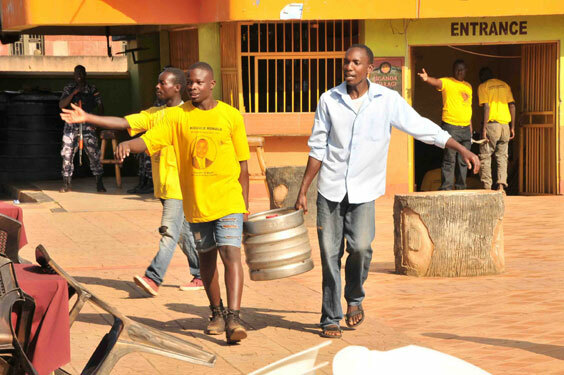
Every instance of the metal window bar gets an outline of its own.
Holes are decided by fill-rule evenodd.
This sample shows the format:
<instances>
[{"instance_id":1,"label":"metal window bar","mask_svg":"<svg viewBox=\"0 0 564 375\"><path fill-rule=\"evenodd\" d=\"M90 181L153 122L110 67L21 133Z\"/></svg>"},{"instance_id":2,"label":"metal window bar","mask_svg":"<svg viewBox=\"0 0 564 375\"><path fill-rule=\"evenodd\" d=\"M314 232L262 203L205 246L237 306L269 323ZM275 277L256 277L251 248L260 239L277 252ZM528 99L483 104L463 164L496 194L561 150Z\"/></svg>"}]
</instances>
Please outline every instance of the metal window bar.
<instances>
[{"instance_id":1,"label":"metal window bar","mask_svg":"<svg viewBox=\"0 0 564 375\"><path fill-rule=\"evenodd\" d=\"M342 82L342 62L343 54L350 45L359 42L359 21L333 21L296 21L241 24L241 74L243 78L242 94L247 112L251 113L264 112L314 112L320 96L326 89Z\"/></svg>"}]
</instances>

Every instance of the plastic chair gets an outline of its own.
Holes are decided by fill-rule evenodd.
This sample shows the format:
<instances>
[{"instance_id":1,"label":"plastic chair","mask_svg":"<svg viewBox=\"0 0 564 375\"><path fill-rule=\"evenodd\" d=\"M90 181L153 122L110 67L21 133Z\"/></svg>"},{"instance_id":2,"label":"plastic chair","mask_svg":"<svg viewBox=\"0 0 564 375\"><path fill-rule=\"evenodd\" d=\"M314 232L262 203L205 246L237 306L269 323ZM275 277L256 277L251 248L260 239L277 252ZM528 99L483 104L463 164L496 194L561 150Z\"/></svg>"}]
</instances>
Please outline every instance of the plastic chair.
<instances>
[{"instance_id":1,"label":"plastic chair","mask_svg":"<svg viewBox=\"0 0 564 375\"><path fill-rule=\"evenodd\" d=\"M5 254L12 262L17 263L21 263L18 255L19 251L19 246L21 226L22 226L21 222L6 215L0 213L0 254Z\"/></svg>"},{"instance_id":2,"label":"plastic chair","mask_svg":"<svg viewBox=\"0 0 564 375\"><path fill-rule=\"evenodd\" d=\"M64 271L49 255L44 246L40 245L36 249L36 259L45 271L58 274L66 280L69 286L69 299L75 292L78 298L70 312L70 325L74 322L84 304L90 302L111 315L114 319L113 325L108 333L103 337L81 373L83 375L108 375L121 357L132 352L142 352L161 355L197 364L213 367L216 359L215 355L205 351L201 347L132 320L107 303L96 296ZM59 374L64 374L63 370L59 370Z\"/></svg>"},{"instance_id":3,"label":"plastic chair","mask_svg":"<svg viewBox=\"0 0 564 375\"><path fill-rule=\"evenodd\" d=\"M319 350L331 344L331 341L325 341L320 344L305 350L282 359L255 371L248 375L306 375L314 374L316 370L328 365L328 362L319 363L316 367L315 363Z\"/></svg>"},{"instance_id":4,"label":"plastic chair","mask_svg":"<svg viewBox=\"0 0 564 375\"><path fill-rule=\"evenodd\" d=\"M15 271L12 262L6 257L0 254L0 373L17 375L21 374L36 375L37 373L28 357L28 348L32 321L35 308L35 302L32 297L23 292L17 283ZM15 330L12 320L12 312L15 312L18 317Z\"/></svg>"}]
</instances>

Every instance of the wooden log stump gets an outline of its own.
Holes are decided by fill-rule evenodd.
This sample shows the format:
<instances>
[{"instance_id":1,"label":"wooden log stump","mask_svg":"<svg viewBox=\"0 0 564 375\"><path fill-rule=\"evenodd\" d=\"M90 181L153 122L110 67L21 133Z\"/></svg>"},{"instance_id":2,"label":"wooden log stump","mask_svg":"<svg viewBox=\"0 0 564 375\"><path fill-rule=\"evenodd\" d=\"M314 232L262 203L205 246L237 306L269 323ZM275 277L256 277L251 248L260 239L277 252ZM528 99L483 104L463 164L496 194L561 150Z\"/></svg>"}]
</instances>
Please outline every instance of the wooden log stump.
<instances>
[{"instance_id":1,"label":"wooden log stump","mask_svg":"<svg viewBox=\"0 0 564 375\"><path fill-rule=\"evenodd\" d=\"M271 209L286 207L294 207L305 170L304 166L286 166L282 167L270 167L266 168L266 180L268 188ZM306 226L315 226L316 222L317 176L312 182L306 196L307 196L308 213L304 216L305 220Z\"/></svg>"},{"instance_id":2,"label":"wooden log stump","mask_svg":"<svg viewBox=\"0 0 564 375\"><path fill-rule=\"evenodd\" d=\"M501 192L488 190L464 190L462 191L441 191L413 193L395 196L394 209L394 248L396 272L413 276L434 276L451 277L489 275L503 272L505 267L503 235L504 196Z\"/></svg>"}]
</instances>

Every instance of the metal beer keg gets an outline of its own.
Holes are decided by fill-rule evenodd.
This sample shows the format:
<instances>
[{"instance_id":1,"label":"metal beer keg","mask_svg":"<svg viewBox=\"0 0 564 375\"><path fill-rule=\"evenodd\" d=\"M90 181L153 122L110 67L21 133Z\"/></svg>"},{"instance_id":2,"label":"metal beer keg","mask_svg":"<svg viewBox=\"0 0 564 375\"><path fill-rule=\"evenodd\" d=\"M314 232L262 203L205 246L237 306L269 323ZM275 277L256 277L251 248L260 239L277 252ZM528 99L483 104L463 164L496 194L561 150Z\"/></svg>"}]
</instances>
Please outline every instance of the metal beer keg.
<instances>
[{"instance_id":1,"label":"metal beer keg","mask_svg":"<svg viewBox=\"0 0 564 375\"><path fill-rule=\"evenodd\" d=\"M245 237L244 244L247 263L249 267L251 280L258 281L278 279L303 273L312 269L311 250L307 229L304 223L303 211L292 208L281 208L250 215L248 221L244 223Z\"/></svg>"}]
</instances>

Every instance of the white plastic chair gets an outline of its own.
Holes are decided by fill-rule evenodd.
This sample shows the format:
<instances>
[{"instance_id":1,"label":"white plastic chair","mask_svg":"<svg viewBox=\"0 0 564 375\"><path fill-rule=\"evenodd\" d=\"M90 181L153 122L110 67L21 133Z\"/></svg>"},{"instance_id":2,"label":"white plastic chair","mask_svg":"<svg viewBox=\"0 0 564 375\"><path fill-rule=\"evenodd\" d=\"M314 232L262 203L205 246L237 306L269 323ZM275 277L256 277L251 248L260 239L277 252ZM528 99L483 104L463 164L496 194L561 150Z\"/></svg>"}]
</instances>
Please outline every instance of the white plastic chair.
<instances>
[{"instance_id":1,"label":"white plastic chair","mask_svg":"<svg viewBox=\"0 0 564 375\"><path fill-rule=\"evenodd\" d=\"M333 342L330 341L325 341L320 344L305 350L282 359L255 371L248 375L313 375L315 371L329 364L328 362L321 363L315 366L315 362L320 349L329 345Z\"/></svg>"},{"instance_id":2,"label":"white plastic chair","mask_svg":"<svg viewBox=\"0 0 564 375\"><path fill-rule=\"evenodd\" d=\"M414 345L410 345L387 351L370 350L361 346L349 346L339 351L333 359L333 375L340 375L358 374L385 375L390 374L397 375L409 375L413 374L424 375L489 375L489 373L470 363L450 355L431 349Z\"/></svg>"}]
</instances>

